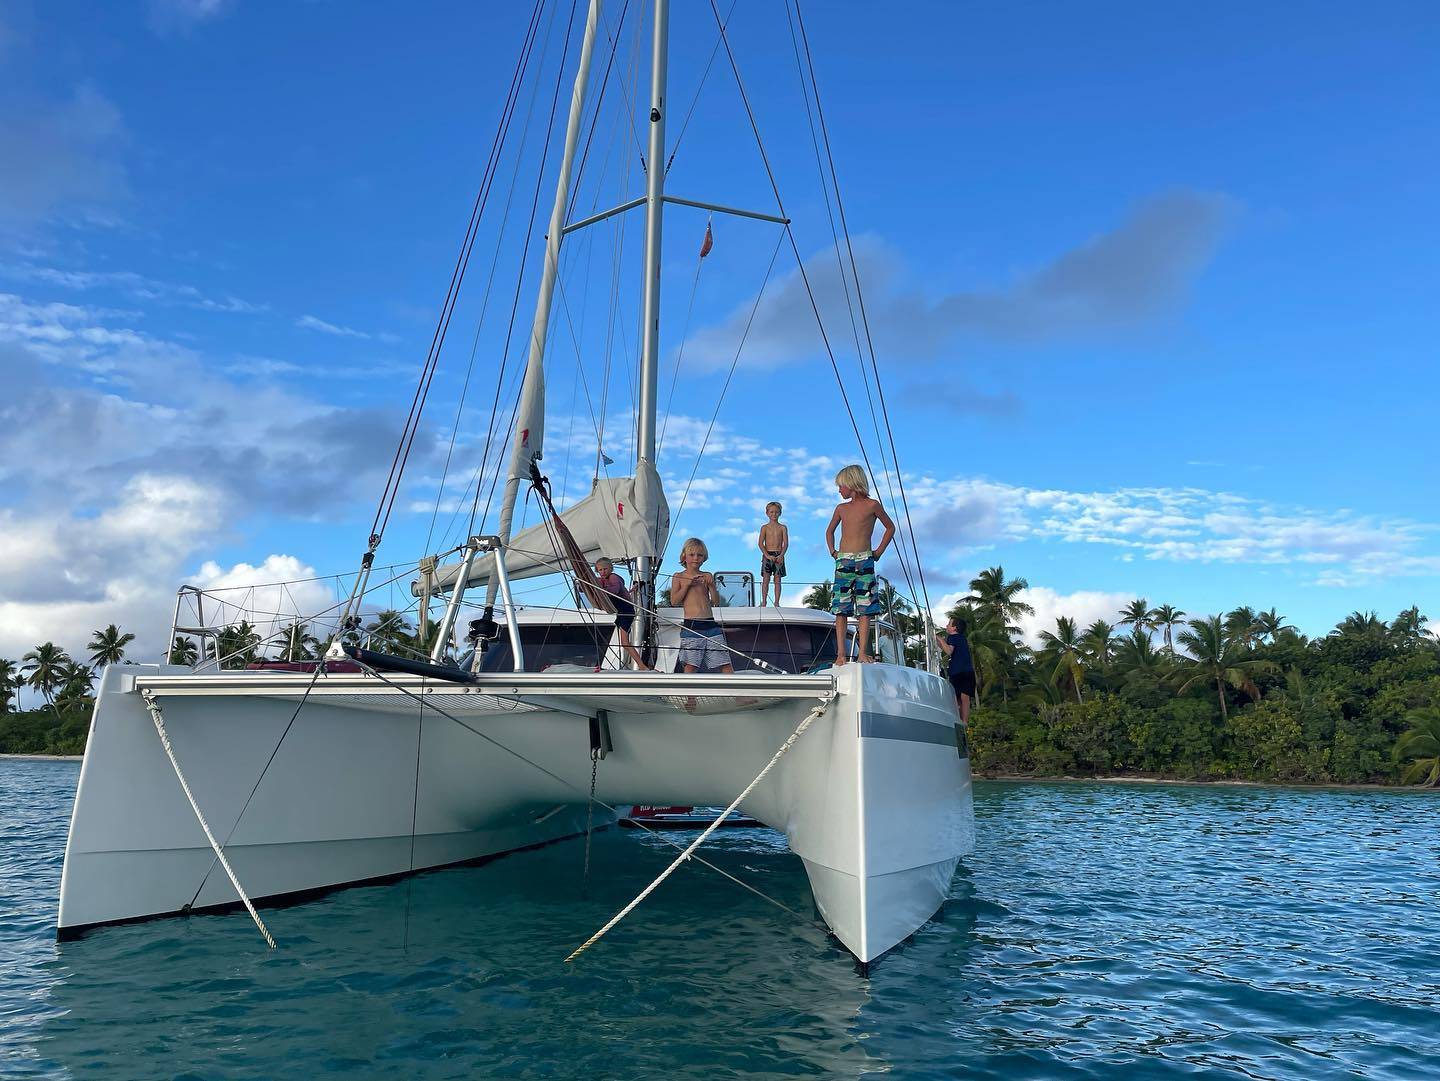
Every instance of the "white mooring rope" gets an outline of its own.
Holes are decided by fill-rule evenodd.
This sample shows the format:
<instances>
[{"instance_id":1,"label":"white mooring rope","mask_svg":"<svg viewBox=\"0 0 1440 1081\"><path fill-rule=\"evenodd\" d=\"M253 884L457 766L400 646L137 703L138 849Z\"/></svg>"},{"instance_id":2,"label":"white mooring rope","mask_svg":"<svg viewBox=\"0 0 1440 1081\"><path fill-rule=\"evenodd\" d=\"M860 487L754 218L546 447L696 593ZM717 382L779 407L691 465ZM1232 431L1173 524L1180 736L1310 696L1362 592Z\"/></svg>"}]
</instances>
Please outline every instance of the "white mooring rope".
<instances>
[{"instance_id":1,"label":"white mooring rope","mask_svg":"<svg viewBox=\"0 0 1440 1081\"><path fill-rule=\"evenodd\" d=\"M224 869L237 893L263 936L270 950L276 948L275 941L262 921L215 838L184 777L165 728L161 711L151 691L143 691L142 695L164 749L184 793L218 860Z\"/></svg>"},{"instance_id":2,"label":"white mooring rope","mask_svg":"<svg viewBox=\"0 0 1440 1081\"><path fill-rule=\"evenodd\" d=\"M691 853L703 843L755 788L759 783L813 722L825 713L836 697L833 687L807 715L770 760L747 786L693 842L683 850L664 871L600 929L564 959L569 963L588 949L632 911L684 862L690 858Z\"/></svg>"}]
</instances>

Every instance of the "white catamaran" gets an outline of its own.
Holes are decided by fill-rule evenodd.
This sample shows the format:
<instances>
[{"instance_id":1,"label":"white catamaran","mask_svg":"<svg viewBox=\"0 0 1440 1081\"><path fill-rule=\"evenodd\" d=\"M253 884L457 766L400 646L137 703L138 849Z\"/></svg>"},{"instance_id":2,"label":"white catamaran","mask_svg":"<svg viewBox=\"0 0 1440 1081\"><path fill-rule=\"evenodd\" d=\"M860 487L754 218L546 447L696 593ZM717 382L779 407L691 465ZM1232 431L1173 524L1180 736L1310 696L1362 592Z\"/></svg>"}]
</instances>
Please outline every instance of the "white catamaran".
<instances>
[{"instance_id":1,"label":"white catamaran","mask_svg":"<svg viewBox=\"0 0 1440 1081\"><path fill-rule=\"evenodd\" d=\"M660 251L665 206L676 203L788 224L784 216L744 212L665 194L668 1L655 0L645 195L591 218L566 222L602 4L589 0L497 531L472 537L450 556L422 560L414 588L425 623L432 595L446 599L430 657L408 661L357 645L354 634L383 526L375 531L322 663L223 668L219 636L195 603L198 626L174 629L216 639L195 665L110 665L101 680L66 849L57 924L61 938L104 924L246 904L264 932L252 901L275 900L489 857L580 834L631 804L734 805L783 834L807 871L819 912L839 941L863 963L882 955L925 923L943 903L957 862L973 845L969 759L952 692L927 647L924 667L909 667L894 623L877 620L878 663L831 666L837 647L829 614L805 608L755 607L751 579L730 575L728 605L716 610L736 659L734 675L678 672L679 612L656 605L655 587L671 520L657 467ZM544 451L544 348L564 238L606 217L644 208L643 318L633 476L597 479L590 497L528 529L511 532L515 504ZM638 641L657 670L626 669L606 599L550 609L515 604L511 580L559 573L595 596L586 564L602 554L634 568ZM466 591L485 586L485 616L471 624L472 652L452 659Z\"/></svg>"}]
</instances>

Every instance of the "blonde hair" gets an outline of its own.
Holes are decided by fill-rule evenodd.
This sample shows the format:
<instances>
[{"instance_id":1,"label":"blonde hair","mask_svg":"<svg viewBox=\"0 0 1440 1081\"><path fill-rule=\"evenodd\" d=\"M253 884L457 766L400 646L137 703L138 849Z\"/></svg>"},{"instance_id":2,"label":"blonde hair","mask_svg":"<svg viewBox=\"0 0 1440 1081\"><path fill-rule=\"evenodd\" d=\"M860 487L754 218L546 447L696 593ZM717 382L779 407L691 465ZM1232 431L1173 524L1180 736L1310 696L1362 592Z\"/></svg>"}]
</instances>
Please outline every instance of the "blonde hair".
<instances>
[{"instance_id":1,"label":"blonde hair","mask_svg":"<svg viewBox=\"0 0 1440 1081\"><path fill-rule=\"evenodd\" d=\"M594 561L597 569L602 566L606 569L606 573L613 573L614 569L614 562L608 557L601 556Z\"/></svg>"},{"instance_id":2,"label":"blonde hair","mask_svg":"<svg viewBox=\"0 0 1440 1081\"><path fill-rule=\"evenodd\" d=\"M680 555L682 565L683 565L686 554L693 550L698 550L702 557L702 562L709 559L708 549L703 541L697 537L690 537L684 543Z\"/></svg>"},{"instance_id":3,"label":"blonde hair","mask_svg":"<svg viewBox=\"0 0 1440 1081\"><path fill-rule=\"evenodd\" d=\"M866 497L870 495L868 481L864 469L858 464L852 464L840 469L835 478L836 484L850 489Z\"/></svg>"},{"instance_id":4,"label":"blonde hair","mask_svg":"<svg viewBox=\"0 0 1440 1081\"><path fill-rule=\"evenodd\" d=\"M783 505L777 501L771 501L766 504L764 509L768 513L772 507L776 510L777 515L783 512Z\"/></svg>"}]
</instances>

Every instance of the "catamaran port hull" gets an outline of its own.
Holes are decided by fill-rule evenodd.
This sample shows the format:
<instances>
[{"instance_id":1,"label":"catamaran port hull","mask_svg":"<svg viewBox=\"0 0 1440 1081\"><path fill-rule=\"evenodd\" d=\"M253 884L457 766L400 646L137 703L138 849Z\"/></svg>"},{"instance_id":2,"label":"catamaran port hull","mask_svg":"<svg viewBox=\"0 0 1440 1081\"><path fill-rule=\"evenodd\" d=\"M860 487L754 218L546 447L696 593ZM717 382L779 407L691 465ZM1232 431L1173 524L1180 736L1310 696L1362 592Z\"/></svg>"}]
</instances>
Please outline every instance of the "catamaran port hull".
<instances>
[{"instance_id":1,"label":"catamaran port hull","mask_svg":"<svg viewBox=\"0 0 1440 1081\"><path fill-rule=\"evenodd\" d=\"M230 905L240 900L208 844L167 757L142 691L152 695L192 794L252 900L275 899L493 856L578 834L585 828L593 733L603 732L610 743L596 773L596 797L616 808L635 803L728 804L769 760L806 715L832 695L827 707L744 803L743 811L783 832L807 870L819 910L840 941L862 961L871 961L916 930L943 904L956 863L973 845L969 767L957 742L955 707L948 685L936 676L894 666L853 664L820 676L688 676L610 672L507 674L470 686L398 677L275 673L203 673L153 666L112 667L103 678L74 808L62 879L58 927L62 938L97 925ZM615 813L597 806L595 823L613 823Z\"/></svg>"}]
</instances>

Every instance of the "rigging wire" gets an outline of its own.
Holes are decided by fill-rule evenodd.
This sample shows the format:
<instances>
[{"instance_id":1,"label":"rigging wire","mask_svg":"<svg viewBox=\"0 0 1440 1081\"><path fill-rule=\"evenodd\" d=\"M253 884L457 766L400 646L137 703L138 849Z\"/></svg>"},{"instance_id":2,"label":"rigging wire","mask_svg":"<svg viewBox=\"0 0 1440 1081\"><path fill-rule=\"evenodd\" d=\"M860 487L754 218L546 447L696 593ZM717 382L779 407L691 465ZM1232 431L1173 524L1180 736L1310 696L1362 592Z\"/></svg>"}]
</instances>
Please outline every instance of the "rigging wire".
<instances>
[{"instance_id":1,"label":"rigging wire","mask_svg":"<svg viewBox=\"0 0 1440 1081\"><path fill-rule=\"evenodd\" d=\"M657 444L656 454L657 460L663 448L668 426L668 422L682 362L692 318L699 279L706 255L703 253L698 256L679 346L671 375L670 386L666 401L665 414ZM710 219L707 219L707 234L710 228Z\"/></svg>"},{"instance_id":2,"label":"rigging wire","mask_svg":"<svg viewBox=\"0 0 1440 1081\"><path fill-rule=\"evenodd\" d=\"M565 779L551 770L460 719L439 706L433 700L427 703L432 711L484 740L499 750L534 768L569 789L584 795L585 789ZM785 904L696 854L691 853L690 859L712 870L752 893L801 920L805 918ZM361 661L355 661L368 673L407 697L418 698L413 692L404 686L389 679L383 673ZM631 820L661 841L679 850L684 847L680 842L635 820ZM618 808L597 797L595 803L621 818Z\"/></svg>"},{"instance_id":3,"label":"rigging wire","mask_svg":"<svg viewBox=\"0 0 1440 1081\"><path fill-rule=\"evenodd\" d=\"M678 510L671 517L671 523L661 550L667 549L683 511L714 427L746 342L784 240L783 236L778 239L767 268L761 287L756 296L735 354L717 399L714 410L685 487Z\"/></svg>"},{"instance_id":4,"label":"rigging wire","mask_svg":"<svg viewBox=\"0 0 1440 1081\"><path fill-rule=\"evenodd\" d=\"M839 370L837 359L792 227L788 223L783 228L788 239L822 339L826 354L836 379L838 388L861 455L870 474L875 474ZM709 0L709 5L720 32L720 36L766 172L781 216L786 217L778 184L760 133L757 119L715 1ZM903 510L907 525L910 529L912 548L914 543L913 524L904 487L897 468ZM857 298L860 302L862 320L871 349L871 365L878 381L878 369L875 365L873 343L870 339L868 322L863 305L863 296L859 296L857 278ZM839 200L837 187L837 204L851 259L852 273L857 273L842 203ZM817 111L828 150L828 138L823 112L820 108L817 93ZM887 412L885 421L890 443L892 461L895 454L893 431L890 427ZM802 38L806 43L803 18L799 18L798 0L796 10ZM926 590L922 571L921 576L921 590ZM879 395L884 412L883 390ZM903 557L901 561L902 570L907 569ZM897 548L897 554L903 553L903 545ZM925 596L928 609L928 591ZM833 155L831 161L833 175Z\"/></svg>"},{"instance_id":5,"label":"rigging wire","mask_svg":"<svg viewBox=\"0 0 1440 1081\"><path fill-rule=\"evenodd\" d=\"M863 438L850 403L832 346L791 225L782 226L788 239L820 332L827 356L834 372L842 401L861 454L869 468L868 456L865 451ZM754 112L715 1L709 0L709 5L720 30L720 38L737 85L776 203L780 218L787 217L777 181L762 139Z\"/></svg>"},{"instance_id":6,"label":"rigging wire","mask_svg":"<svg viewBox=\"0 0 1440 1081\"><path fill-rule=\"evenodd\" d=\"M539 170L538 169L526 233L526 241L523 250L527 250L534 235L534 224L538 209L538 204L554 134L556 112L569 52L578 0L572 0L564 38L565 44L557 72ZM522 260L516 283L502 354L508 356L512 340L527 265ZM480 491L478 484L466 533L473 533L478 508ZM496 485L493 480L485 508L487 515ZM503 457L503 447L497 457L496 481L501 471L497 464ZM511 422L506 431L513 429L515 411L512 411ZM518 412L519 396L517 392L516 407Z\"/></svg>"},{"instance_id":7,"label":"rigging wire","mask_svg":"<svg viewBox=\"0 0 1440 1081\"><path fill-rule=\"evenodd\" d=\"M530 241L533 235L534 211L533 205L525 236L520 246L517 284L508 323L505 345L500 351L500 362L487 423L485 439L480 460L472 479L477 501L489 467L492 448L496 453L496 469L503 458L505 441L496 442L497 431L496 422L500 414L500 404L510 357L509 349L521 284L524 278ZM525 138L513 164L511 184L511 198L517 182L541 85L538 77L532 89L527 115ZM463 500L457 504L447 529L447 537L454 537L454 527L464 505ZM552 20L547 30L541 69L549 53L554 25L554 14L552 9ZM511 384L518 399L520 380L523 375L522 367L512 378ZM466 537L474 533L474 513L472 500L471 514L464 533ZM546 128L545 156L548 157L549 136L553 129L553 103L551 119ZM506 199L505 226L509 224L511 201ZM498 245L492 263L492 275L501 254ZM544 172L545 157L542 157L540 173L537 177L537 187ZM563 75L563 62L557 76L557 92Z\"/></svg>"},{"instance_id":8,"label":"rigging wire","mask_svg":"<svg viewBox=\"0 0 1440 1081\"><path fill-rule=\"evenodd\" d=\"M919 560L913 521L910 511L902 473L899 467L896 446L876 357L873 340L863 297L846 215L840 190L822 104L820 100L814 66L799 0L794 0L797 19L815 94L816 108L832 177L835 183L836 202L851 268L855 281L857 298L884 422L906 519L911 535L911 544L916 556L916 566L927 611L931 608L923 570Z\"/></svg>"},{"instance_id":9,"label":"rigging wire","mask_svg":"<svg viewBox=\"0 0 1440 1081\"><path fill-rule=\"evenodd\" d=\"M881 433L864 352L850 287L850 278L842 258L840 237L836 226L830 191L833 177L827 176L821 156L814 114L811 107L811 93L800 56L800 49L790 5L790 0L786 0L787 23L801 88L816 166L820 181L838 274L842 287L856 351L856 357L883 471L875 480L886 484L892 506L898 502L885 442ZM915 580L911 573L905 551L905 534L900 530L895 552L911 594L916 595ZM838 178L834 178L837 200L838 196ZM916 550L915 559L918 568L919 556Z\"/></svg>"},{"instance_id":10,"label":"rigging wire","mask_svg":"<svg viewBox=\"0 0 1440 1081\"><path fill-rule=\"evenodd\" d=\"M693 116L701 94L717 57L721 43L718 36L687 111L666 163L665 172L667 177L673 165L679 148ZM733 0L721 28L721 33L731 20L738 0Z\"/></svg>"},{"instance_id":11,"label":"rigging wire","mask_svg":"<svg viewBox=\"0 0 1440 1081\"><path fill-rule=\"evenodd\" d=\"M533 39L533 31L544 0L537 0L527 32L529 38L515 69L480 188L473 203L470 219L442 309L402 433L371 528L369 547L371 554L380 543L399 492L400 485L416 436L443 345L490 192L504 139L508 131Z\"/></svg>"},{"instance_id":12,"label":"rigging wire","mask_svg":"<svg viewBox=\"0 0 1440 1081\"><path fill-rule=\"evenodd\" d=\"M585 144L582 150L566 214L566 221L572 221L574 208L578 203L580 187L583 178L591 144L599 124L599 118L614 61L618 48L630 0L625 0L613 36L607 26L606 33L611 43L611 47L591 118ZM607 149L607 162L609 154Z\"/></svg>"},{"instance_id":13,"label":"rigging wire","mask_svg":"<svg viewBox=\"0 0 1440 1081\"><path fill-rule=\"evenodd\" d=\"M504 237L510 226L512 209L521 166L530 137L541 84L537 77L531 89L522 137L512 165L506 201L486 283L485 302L481 315L483 321L503 248ZM482 484L487 467L499 408L499 402L509 362L508 350L502 350L495 385L495 392L487 419L486 436L480 461L455 506L443 535L448 539L456 539L455 528L471 486ZM544 69L552 43L554 23L554 8L552 10L537 71ZM472 343L472 360L478 344L481 329L478 324ZM523 272L526 246L521 244L520 263ZM442 497L443 493L437 493L437 502Z\"/></svg>"},{"instance_id":14,"label":"rigging wire","mask_svg":"<svg viewBox=\"0 0 1440 1081\"><path fill-rule=\"evenodd\" d=\"M440 483L437 490L436 501L427 532L424 548L428 551L433 539L435 525L444 497L445 488L478 351L478 346L488 311L499 260L509 223L520 165L529 138L539 83L537 79L530 96L520 141L508 184L505 203L483 294L464 379L456 409ZM545 43L541 53L539 67L543 68L550 47L550 32L547 28ZM446 528L447 535L453 527L456 516L454 512ZM496 386L503 380L504 355ZM533 35L528 47L533 51ZM550 26L553 27L553 9ZM469 492L468 483L463 492Z\"/></svg>"}]
</instances>

